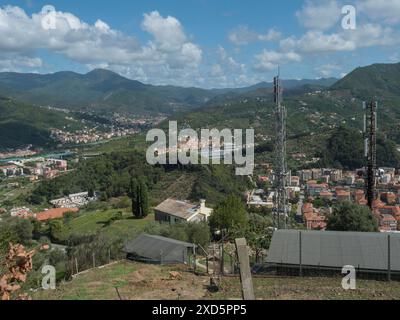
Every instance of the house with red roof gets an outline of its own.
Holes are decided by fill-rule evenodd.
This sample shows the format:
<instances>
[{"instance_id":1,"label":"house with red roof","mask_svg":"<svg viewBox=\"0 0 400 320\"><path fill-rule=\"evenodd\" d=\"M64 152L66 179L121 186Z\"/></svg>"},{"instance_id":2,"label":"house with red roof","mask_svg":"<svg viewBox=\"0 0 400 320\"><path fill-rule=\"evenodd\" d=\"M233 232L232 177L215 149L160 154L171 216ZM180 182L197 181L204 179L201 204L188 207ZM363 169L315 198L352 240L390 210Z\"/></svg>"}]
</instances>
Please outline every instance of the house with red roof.
<instances>
[{"instance_id":1,"label":"house with red roof","mask_svg":"<svg viewBox=\"0 0 400 320\"><path fill-rule=\"evenodd\" d=\"M50 220L63 218L66 213L69 212L77 213L80 210L77 208L52 208L54 209L49 209L44 211L37 214L36 215L36 219L41 222L44 222Z\"/></svg>"}]
</instances>

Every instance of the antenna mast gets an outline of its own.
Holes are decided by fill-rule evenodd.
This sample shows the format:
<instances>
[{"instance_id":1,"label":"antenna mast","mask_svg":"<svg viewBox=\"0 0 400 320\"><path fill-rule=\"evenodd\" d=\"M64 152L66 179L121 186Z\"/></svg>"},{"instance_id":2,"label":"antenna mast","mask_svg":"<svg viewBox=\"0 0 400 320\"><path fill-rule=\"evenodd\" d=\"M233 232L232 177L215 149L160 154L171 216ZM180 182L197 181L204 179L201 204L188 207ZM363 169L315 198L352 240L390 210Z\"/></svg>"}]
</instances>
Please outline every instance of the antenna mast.
<instances>
[{"instance_id":1,"label":"antenna mast","mask_svg":"<svg viewBox=\"0 0 400 320\"><path fill-rule=\"evenodd\" d=\"M364 119L364 143L366 163L365 173L365 185L368 205L372 210L373 202L376 198L376 177L377 173L376 160L376 141L377 119L377 112L378 104L376 101L372 101L369 103L363 102L363 108L365 112Z\"/></svg>"},{"instance_id":2,"label":"antenna mast","mask_svg":"<svg viewBox=\"0 0 400 320\"><path fill-rule=\"evenodd\" d=\"M283 91L279 73L278 70L278 76L274 78L274 101L276 105L275 115L276 121L275 165L274 171L275 179L274 178L275 186L275 205L273 219L275 228L280 229L286 229L287 225L287 203L286 182L288 175L286 161L286 108L282 104L282 95Z\"/></svg>"}]
</instances>

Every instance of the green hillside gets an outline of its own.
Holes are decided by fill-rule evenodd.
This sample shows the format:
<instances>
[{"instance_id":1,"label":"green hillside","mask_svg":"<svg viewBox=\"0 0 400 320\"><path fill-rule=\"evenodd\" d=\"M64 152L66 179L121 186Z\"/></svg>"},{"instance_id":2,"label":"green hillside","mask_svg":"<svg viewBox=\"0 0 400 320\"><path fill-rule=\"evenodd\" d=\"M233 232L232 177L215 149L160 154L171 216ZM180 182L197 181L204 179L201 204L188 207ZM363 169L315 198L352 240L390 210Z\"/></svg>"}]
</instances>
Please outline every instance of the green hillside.
<instances>
[{"instance_id":1,"label":"green hillside","mask_svg":"<svg viewBox=\"0 0 400 320\"><path fill-rule=\"evenodd\" d=\"M331 87L332 90L345 90L350 91L353 96L367 100L375 97L379 100L384 101L400 101L400 63L395 64L376 64L369 66L356 69Z\"/></svg>"},{"instance_id":2,"label":"green hillside","mask_svg":"<svg viewBox=\"0 0 400 320\"><path fill-rule=\"evenodd\" d=\"M361 132L363 117L362 100L367 100L371 96L376 96L380 104L378 115L378 123L380 138L378 152L390 153L390 157L381 160L382 164L394 166L398 164L398 154L395 143L400 144L399 128L400 112L399 104L395 101L400 101L400 64L374 65L356 70L328 89L309 85L284 91L284 104L287 108L287 120L288 154L300 153L306 153L309 159L315 157L324 157L324 165L338 165L347 168L352 168L363 165L362 136ZM207 106L185 114L175 118L182 127L203 128L224 128L239 129L254 128L256 133L256 142L261 145L273 141L275 128L274 105L271 90L265 89L260 89L240 95L230 94L214 98ZM343 142L351 154L358 152L360 156L353 160L327 151L331 148L341 148L340 137L336 138L341 128L353 130L352 134L345 136L351 138ZM272 151L263 152L259 161L272 160ZM291 167L296 168L296 163L290 160ZM329 141L334 141L335 145L328 145Z\"/></svg>"},{"instance_id":3,"label":"green hillside","mask_svg":"<svg viewBox=\"0 0 400 320\"><path fill-rule=\"evenodd\" d=\"M0 73L0 93L20 100L38 105L48 105L77 110L95 111L102 113L111 114L115 112L133 114L155 114L159 113L170 114L190 110L201 106L216 97L222 95L223 99L232 95L236 96L258 90L271 91L272 83L262 82L253 86L242 88L220 89L207 90L198 88L188 88L172 86L159 86L147 85L137 81L128 79L108 70L96 69L84 75L72 72L60 72L46 75L14 73ZM283 83L289 88L295 88L307 85L326 87L335 82L334 78L314 80L288 80Z\"/></svg>"},{"instance_id":4,"label":"green hillside","mask_svg":"<svg viewBox=\"0 0 400 320\"><path fill-rule=\"evenodd\" d=\"M28 201L35 204L39 204L62 196L66 194L92 190L101 192L101 199L106 200L116 197L124 196L129 192L131 176L144 178L149 189L151 205L156 205L167 198L172 197L197 201L202 198L213 204L218 203L227 194L234 194L241 195L249 185L249 181L246 177L236 176L233 166L216 165L212 166L201 165L185 166L173 165L153 166L148 164L145 158L145 151L132 151L130 152L116 152L105 154L93 159L80 163L77 169L69 174L58 177L52 180L42 182L35 189Z\"/></svg>"},{"instance_id":5,"label":"green hillside","mask_svg":"<svg viewBox=\"0 0 400 320\"><path fill-rule=\"evenodd\" d=\"M77 110L96 111L109 114L116 112L135 114L149 114L162 113L169 114L199 106L217 94L210 91L194 88L185 88L170 86L158 86L146 85L138 81L130 80L110 71L100 69L96 69L84 75L72 72L60 72L48 75L12 73L0 73L0 93L20 100L38 105L48 105Z\"/></svg>"},{"instance_id":6,"label":"green hillside","mask_svg":"<svg viewBox=\"0 0 400 320\"><path fill-rule=\"evenodd\" d=\"M44 109L17 102L11 99L0 96L0 149L15 148L25 146L31 144L37 147L48 147L55 143L50 137L50 128L56 128L68 130L75 130L81 128L81 123L65 119L67 115L61 112Z\"/></svg>"}]
</instances>

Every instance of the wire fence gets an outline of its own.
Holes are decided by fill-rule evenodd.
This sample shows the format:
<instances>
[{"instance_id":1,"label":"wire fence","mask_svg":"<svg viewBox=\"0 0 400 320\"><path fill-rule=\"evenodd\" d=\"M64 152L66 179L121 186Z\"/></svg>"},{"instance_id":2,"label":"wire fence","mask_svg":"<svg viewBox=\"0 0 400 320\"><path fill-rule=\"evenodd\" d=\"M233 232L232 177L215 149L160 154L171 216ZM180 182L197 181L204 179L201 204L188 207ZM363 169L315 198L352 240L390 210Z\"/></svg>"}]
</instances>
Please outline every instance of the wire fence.
<instances>
[{"instance_id":1,"label":"wire fence","mask_svg":"<svg viewBox=\"0 0 400 320\"><path fill-rule=\"evenodd\" d=\"M380 234L375 237L358 238L356 235L353 240L337 238L336 243L327 239L303 238L296 241L286 241L279 249L278 255L271 251L250 255L250 262L251 271L254 277L344 277L353 272L357 279L368 279L382 281L400 281L400 237ZM224 247L229 247L230 243L214 243L208 249L208 255L201 261L202 269L197 271L215 277L239 275L239 265L235 251L228 250ZM276 255L274 259L268 259L268 254ZM279 261L276 256L280 257Z\"/></svg>"}]
</instances>

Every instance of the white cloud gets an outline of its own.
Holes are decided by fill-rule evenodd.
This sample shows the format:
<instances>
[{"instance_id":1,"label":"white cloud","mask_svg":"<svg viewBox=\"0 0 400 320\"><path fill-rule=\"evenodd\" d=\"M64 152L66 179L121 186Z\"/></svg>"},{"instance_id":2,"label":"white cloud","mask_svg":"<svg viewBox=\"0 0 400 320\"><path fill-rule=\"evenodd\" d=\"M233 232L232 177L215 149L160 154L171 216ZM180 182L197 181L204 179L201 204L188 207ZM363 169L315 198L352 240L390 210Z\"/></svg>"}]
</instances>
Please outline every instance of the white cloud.
<instances>
[{"instance_id":1,"label":"white cloud","mask_svg":"<svg viewBox=\"0 0 400 320\"><path fill-rule=\"evenodd\" d=\"M299 38L292 37L282 40L280 43L281 48L287 51L294 50L307 53L322 52L347 51L351 51L356 49L356 45L353 41L345 39L342 35L333 33L334 34L325 34L320 31L309 31Z\"/></svg>"},{"instance_id":2,"label":"white cloud","mask_svg":"<svg viewBox=\"0 0 400 320\"><path fill-rule=\"evenodd\" d=\"M344 35L349 40L354 42L357 48L365 47L380 46L392 46L400 44L400 33L389 27L385 27L378 24L367 23L363 25L359 25L356 29L350 32L345 32Z\"/></svg>"},{"instance_id":3,"label":"white cloud","mask_svg":"<svg viewBox=\"0 0 400 320\"><path fill-rule=\"evenodd\" d=\"M285 51L294 51L302 53L336 52L354 51L359 48L378 46L394 46L400 43L400 36L399 32L389 27L383 27L377 24L366 23L368 24L360 25L354 30L348 30L335 33L326 34L321 31L312 30L307 32L299 38L291 37L281 40L280 45L281 49Z\"/></svg>"},{"instance_id":4,"label":"white cloud","mask_svg":"<svg viewBox=\"0 0 400 320\"><path fill-rule=\"evenodd\" d=\"M19 56L15 56L5 55L6 56L1 55L0 58L0 71L2 72L13 71L19 71L24 69L25 68L35 69L36 68L40 68L43 66L43 62L40 58Z\"/></svg>"},{"instance_id":5,"label":"white cloud","mask_svg":"<svg viewBox=\"0 0 400 320\"><path fill-rule=\"evenodd\" d=\"M301 10L296 12L296 16L301 24L307 28L311 29L322 30L327 30L333 27L340 20L341 14L341 10L337 2L333 0L313 1L308 0L303 6Z\"/></svg>"},{"instance_id":6,"label":"white cloud","mask_svg":"<svg viewBox=\"0 0 400 320\"><path fill-rule=\"evenodd\" d=\"M357 8L360 12L365 14L371 19L375 21L379 21L380 23L395 24L400 23L400 0L362 0L357 3Z\"/></svg>"},{"instance_id":7,"label":"white cloud","mask_svg":"<svg viewBox=\"0 0 400 320\"><path fill-rule=\"evenodd\" d=\"M144 19L142 23L142 28L146 31L153 35L156 43L161 50L169 52L180 50L185 43L187 42L187 38L180 23L176 18L169 16L165 18L160 15L156 10L148 14L144 14Z\"/></svg>"},{"instance_id":8,"label":"white cloud","mask_svg":"<svg viewBox=\"0 0 400 320\"><path fill-rule=\"evenodd\" d=\"M272 70L277 69L279 65L285 64L289 62L297 62L301 61L301 56L294 52L280 52L264 50L262 53L255 55L256 63L256 69L268 71Z\"/></svg>"},{"instance_id":9,"label":"white cloud","mask_svg":"<svg viewBox=\"0 0 400 320\"><path fill-rule=\"evenodd\" d=\"M224 76L224 72L223 69L220 64L214 64L212 67L211 71L211 75L215 77L217 77Z\"/></svg>"},{"instance_id":10,"label":"white cloud","mask_svg":"<svg viewBox=\"0 0 400 320\"><path fill-rule=\"evenodd\" d=\"M320 76L321 75L323 77L330 77L336 75L341 69L341 67L339 65L331 63L328 63L315 68L315 72L316 70Z\"/></svg>"},{"instance_id":11,"label":"white cloud","mask_svg":"<svg viewBox=\"0 0 400 320\"><path fill-rule=\"evenodd\" d=\"M229 68L231 71L236 69L237 70L243 70L244 66L245 67L244 65L237 62L232 56L228 55L228 54L225 48L220 45L219 44L217 52L222 65Z\"/></svg>"},{"instance_id":12,"label":"white cloud","mask_svg":"<svg viewBox=\"0 0 400 320\"><path fill-rule=\"evenodd\" d=\"M103 32L108 32L110 31L110 27L106 23L101 20L97 20L95 24L95 27L102 31Z\"/></svg>"},{"instance_id":13,"label":"white cloud","mask_svg":"<svg viewBox=\"0 0 400 320\"><path fill-rule=\"evenodd\" d=\"M234 44L239 46L248 44L253 42L260 41L265 41L263 42L272 41L276 41L281 37L281 33L274 28L268 30L266 34L259 34L243 25L236 28L229 33L228 36L229 41Z\"/></svg>"},{"instance_id":14,"label":"white cloud","mask_svg":"<svg viewBox=\"0 0 400 320\"><path fill-rule=\"evenodd\" d=\"M88 65L106 65L113 70L128 70L131 75L137 73L145 78L150 78L156 82L162 82L172 77L181 77L182 70L189 70L187 74L194 74L193 69L198 67L202 59L202 51L199 46L189 41L180 22L174 16L163 17L156 10L144 15L142 26L143 30L150 33L153 38L146 44L140 44L136 38L113 29L105 21L97 20L93 26L82 21L71 13L57 11L52 14L55 20L55 28L43 28L42 19L46 17L43 13L35 13L29 16L20 7L6 6L0 9L0 51L12 53L22 56L29 57L38 49L42 49L61 54L74 61Z\"/></svg>"},{"instance_id":15,"label":"white cloud","mask_svg":"<svg viewBox=\"0 0 400 320\"><path fill-rule=\"evenodd\" d=\"M275 41L280 39L281 37L281 33L277 30L273 28L271 29L269 29L267 33L263 35L263 34L258 35L258 39L261 41Z\"/></svg>"}]
</instances>

